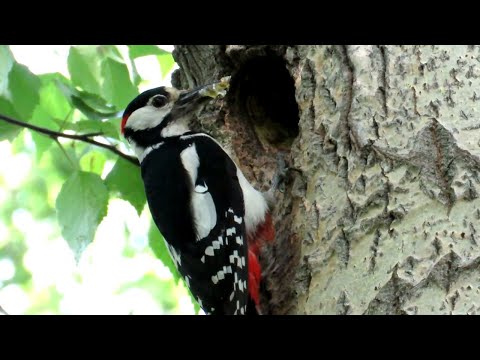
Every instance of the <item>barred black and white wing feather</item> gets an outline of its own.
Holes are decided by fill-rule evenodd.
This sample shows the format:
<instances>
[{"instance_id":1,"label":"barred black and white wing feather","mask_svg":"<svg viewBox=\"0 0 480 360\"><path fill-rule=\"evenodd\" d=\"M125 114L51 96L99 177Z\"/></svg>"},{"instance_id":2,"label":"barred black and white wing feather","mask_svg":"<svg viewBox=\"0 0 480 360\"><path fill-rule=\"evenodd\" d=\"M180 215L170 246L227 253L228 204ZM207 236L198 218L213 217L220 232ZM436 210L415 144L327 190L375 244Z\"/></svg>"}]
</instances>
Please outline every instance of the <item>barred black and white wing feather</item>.
<instances>
[{"instance_id":1,"label":"barred black and white wing feather","mask_svg":"<svg viewBox=\"0 0 480 360\"><path fill-rule=\"evenodd\" d=\"M219 314L245 314L248 298L248 272L247 239L245 233L245 206L236 166L230 158L218 144L207 135L191 133L178 137L165 139L163 143L151 150L142 162L142 175L149 205L155 222L165 239L178 270L184 278L192 293L206 313Z\"/></svg>"}]
</instances>

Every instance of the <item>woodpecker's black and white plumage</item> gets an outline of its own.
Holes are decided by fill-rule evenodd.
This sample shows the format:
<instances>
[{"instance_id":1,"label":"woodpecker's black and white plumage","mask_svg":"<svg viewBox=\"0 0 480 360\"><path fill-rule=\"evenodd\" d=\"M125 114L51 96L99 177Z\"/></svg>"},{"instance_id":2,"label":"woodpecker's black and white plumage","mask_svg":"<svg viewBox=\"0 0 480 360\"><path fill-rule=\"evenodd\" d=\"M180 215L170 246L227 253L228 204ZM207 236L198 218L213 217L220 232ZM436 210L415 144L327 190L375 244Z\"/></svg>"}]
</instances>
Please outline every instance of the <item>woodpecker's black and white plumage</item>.
<instances>
[{"instance_id":1,"label":"woodpecker's black and white plumage","mask_svg":"<svg viewBox=\"0 0 480 360\"><path fill-rule=\"evenodd\" d=\"M122 132L134 150L141 164L141 171L150 210L155 223L164 237L172 259L193 295L207 314L240 314L255 313L259 307L259 287L261 279L261 268L258 260L259 248L264 241L273 241L274 231L267 203L263 195L253 188L233 161L216 140L207 134L189 131L188 125L201 106L219 94L215 87L218 83L187 91L180 91L173 88L161 87L145 91L132 101L125 110L121 127ZM224 80L221 86L227 86Z\"/></svg>"}]
</instances>

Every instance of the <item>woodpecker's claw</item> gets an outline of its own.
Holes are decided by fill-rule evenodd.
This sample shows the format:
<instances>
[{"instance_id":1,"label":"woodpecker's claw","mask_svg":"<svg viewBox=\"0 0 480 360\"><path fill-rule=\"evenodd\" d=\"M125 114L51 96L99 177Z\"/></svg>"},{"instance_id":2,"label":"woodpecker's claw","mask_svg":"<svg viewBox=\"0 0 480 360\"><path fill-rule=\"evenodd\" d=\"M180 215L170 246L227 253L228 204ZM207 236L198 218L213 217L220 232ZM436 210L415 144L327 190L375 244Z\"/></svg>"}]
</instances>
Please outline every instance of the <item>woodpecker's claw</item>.
<instances>
[{"instance_id":1,"label":"woodpecker's claw","mask_svg":"<svg viewBox=\"0 0 480 360\"><path fill-rule=\"evenodd\" d=\"M279 152L277 155L277 167L276 172L273 178L271 187L269 191L274 192L278 190L283 193L284 192L284 188L283 186L280 190L280 185L284 183L288 169L289 169L286 165L285 159L286 155L285 153Z\"/></svg>"},{"instance_id":2,"label":"woodpecker's claw","mask_svg":"<svg viewBox=\"0 0 480 360\"><path fill-rule=\"evenodd\" d=\"M276 171L272 180L272 184L269 190L264 193L264 196L271 209L275 206L275 193L277 190L283 193L285 190L283 186L286 178L286 175L289 169L286 165L285 158L287 154L280 152L277 155L277 167Z\"/></svg>"}]
</instances>

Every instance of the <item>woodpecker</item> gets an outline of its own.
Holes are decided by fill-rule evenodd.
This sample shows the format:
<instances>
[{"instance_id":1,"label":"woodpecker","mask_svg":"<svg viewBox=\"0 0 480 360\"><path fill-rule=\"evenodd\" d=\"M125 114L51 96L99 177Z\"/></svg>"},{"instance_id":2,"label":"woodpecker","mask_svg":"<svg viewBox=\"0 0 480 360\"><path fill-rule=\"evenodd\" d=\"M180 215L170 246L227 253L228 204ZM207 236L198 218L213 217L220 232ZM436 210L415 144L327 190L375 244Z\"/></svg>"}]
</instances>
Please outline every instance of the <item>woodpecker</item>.
<instances>
[{"instance_id":1,"label":"woodpecker","mask_svg":"<svg viewBox=\"0 0 480 360\"><path fill-rule=\"evenodd\" d=\"M164 238L171 257L186 284L206 314L224 315L260 314L259 293L262 273L259 258L261 246L274 240L275 233L267 197L252 186L229 155L216 140L207 133L190 131L189 125L203 105L224 93L228 85L228 79L224 78L219 82L199 87L189 91L176 89L172 87L159 87L145 91L135 98L125 109L121 125L121 131L138 158L149 208L154 221Z\"/></svg>"}]
</instances>

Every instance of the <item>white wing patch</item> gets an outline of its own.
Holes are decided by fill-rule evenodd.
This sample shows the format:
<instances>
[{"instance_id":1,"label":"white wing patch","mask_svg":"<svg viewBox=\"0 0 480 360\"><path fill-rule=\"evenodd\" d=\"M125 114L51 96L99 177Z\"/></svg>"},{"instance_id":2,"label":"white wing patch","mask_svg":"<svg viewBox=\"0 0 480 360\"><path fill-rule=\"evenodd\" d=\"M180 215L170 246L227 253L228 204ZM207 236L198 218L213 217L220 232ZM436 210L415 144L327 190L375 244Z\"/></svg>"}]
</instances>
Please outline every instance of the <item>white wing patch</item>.
<instances>
[{"instance_id":1,"label":"white wing patch","mask_svg":"<svg viewBox=\"0 0 480 360\"><path fill-rule=\"evenodd\" d=\"M204 182L204 185L198 185L193 188L191 203L197 237L197 241L205 238L216 225L217 219L216 208L212 197L208 190L208 186ZM198 170L200 162L196 149L195 144L192 144L181 152L180 156L183 165L190 177L193 187L197 180Z\"/></svg>"},{"instance_id":2,"label":"white wing patch","mask_svg":"<svg viewBox=\"0 0 480 360\"><path fill-rule=\"evenodd\" d=\"M194 192L192 195L192 205L194 218L197 237L197 240L200 240L206 237L215 226L217 221L216 208L211 194L207 192L202 194Z\"/></svg>"},{"instance_id":3,"label":"white wing patch","mask_svg":"<svg viewBox=\"0 0 480 360\"><path fill-rule=\"evenodd\" d=\"M196 184L198 169L200 165L200 161L196 149L195 144L190 144L187 148L182 151L180 155L182 163L184 167L190 176L192 184Z\"/></svg>"},{"instance_id":4,"label":"white wing patch","mask_svg":"<svg viewBox=\"0 0 480 360\"><path fill-rule=\"evenodd\" d=\"M204 182L204 185L197 185L195 188L195 192L203 194L204 193L208 191L208 187Z\"/></svg>"},{"instance_id":5,"label":"white wing patch","mask_svg":"<svg viewBox=\"0 0 480 360\"><path fill-rule=\"evenodd\" d=\"M268 205L261 192L257 191L248 181L243 174L239 167L235 164L237 168L237 174L244 198L245 208L245 214L244 219L247 233L254 231L258 224L265 220L265 214L268 209ZM181 140L187 140L196 137L204 137L213 141L223 149L223 147L213 138L207 134L197 133L198 134L182 135ZM229 209L228 211L233 213L233 210ZM226 153L231 158L231 157Z\"/></svg>"}]
</instances>

